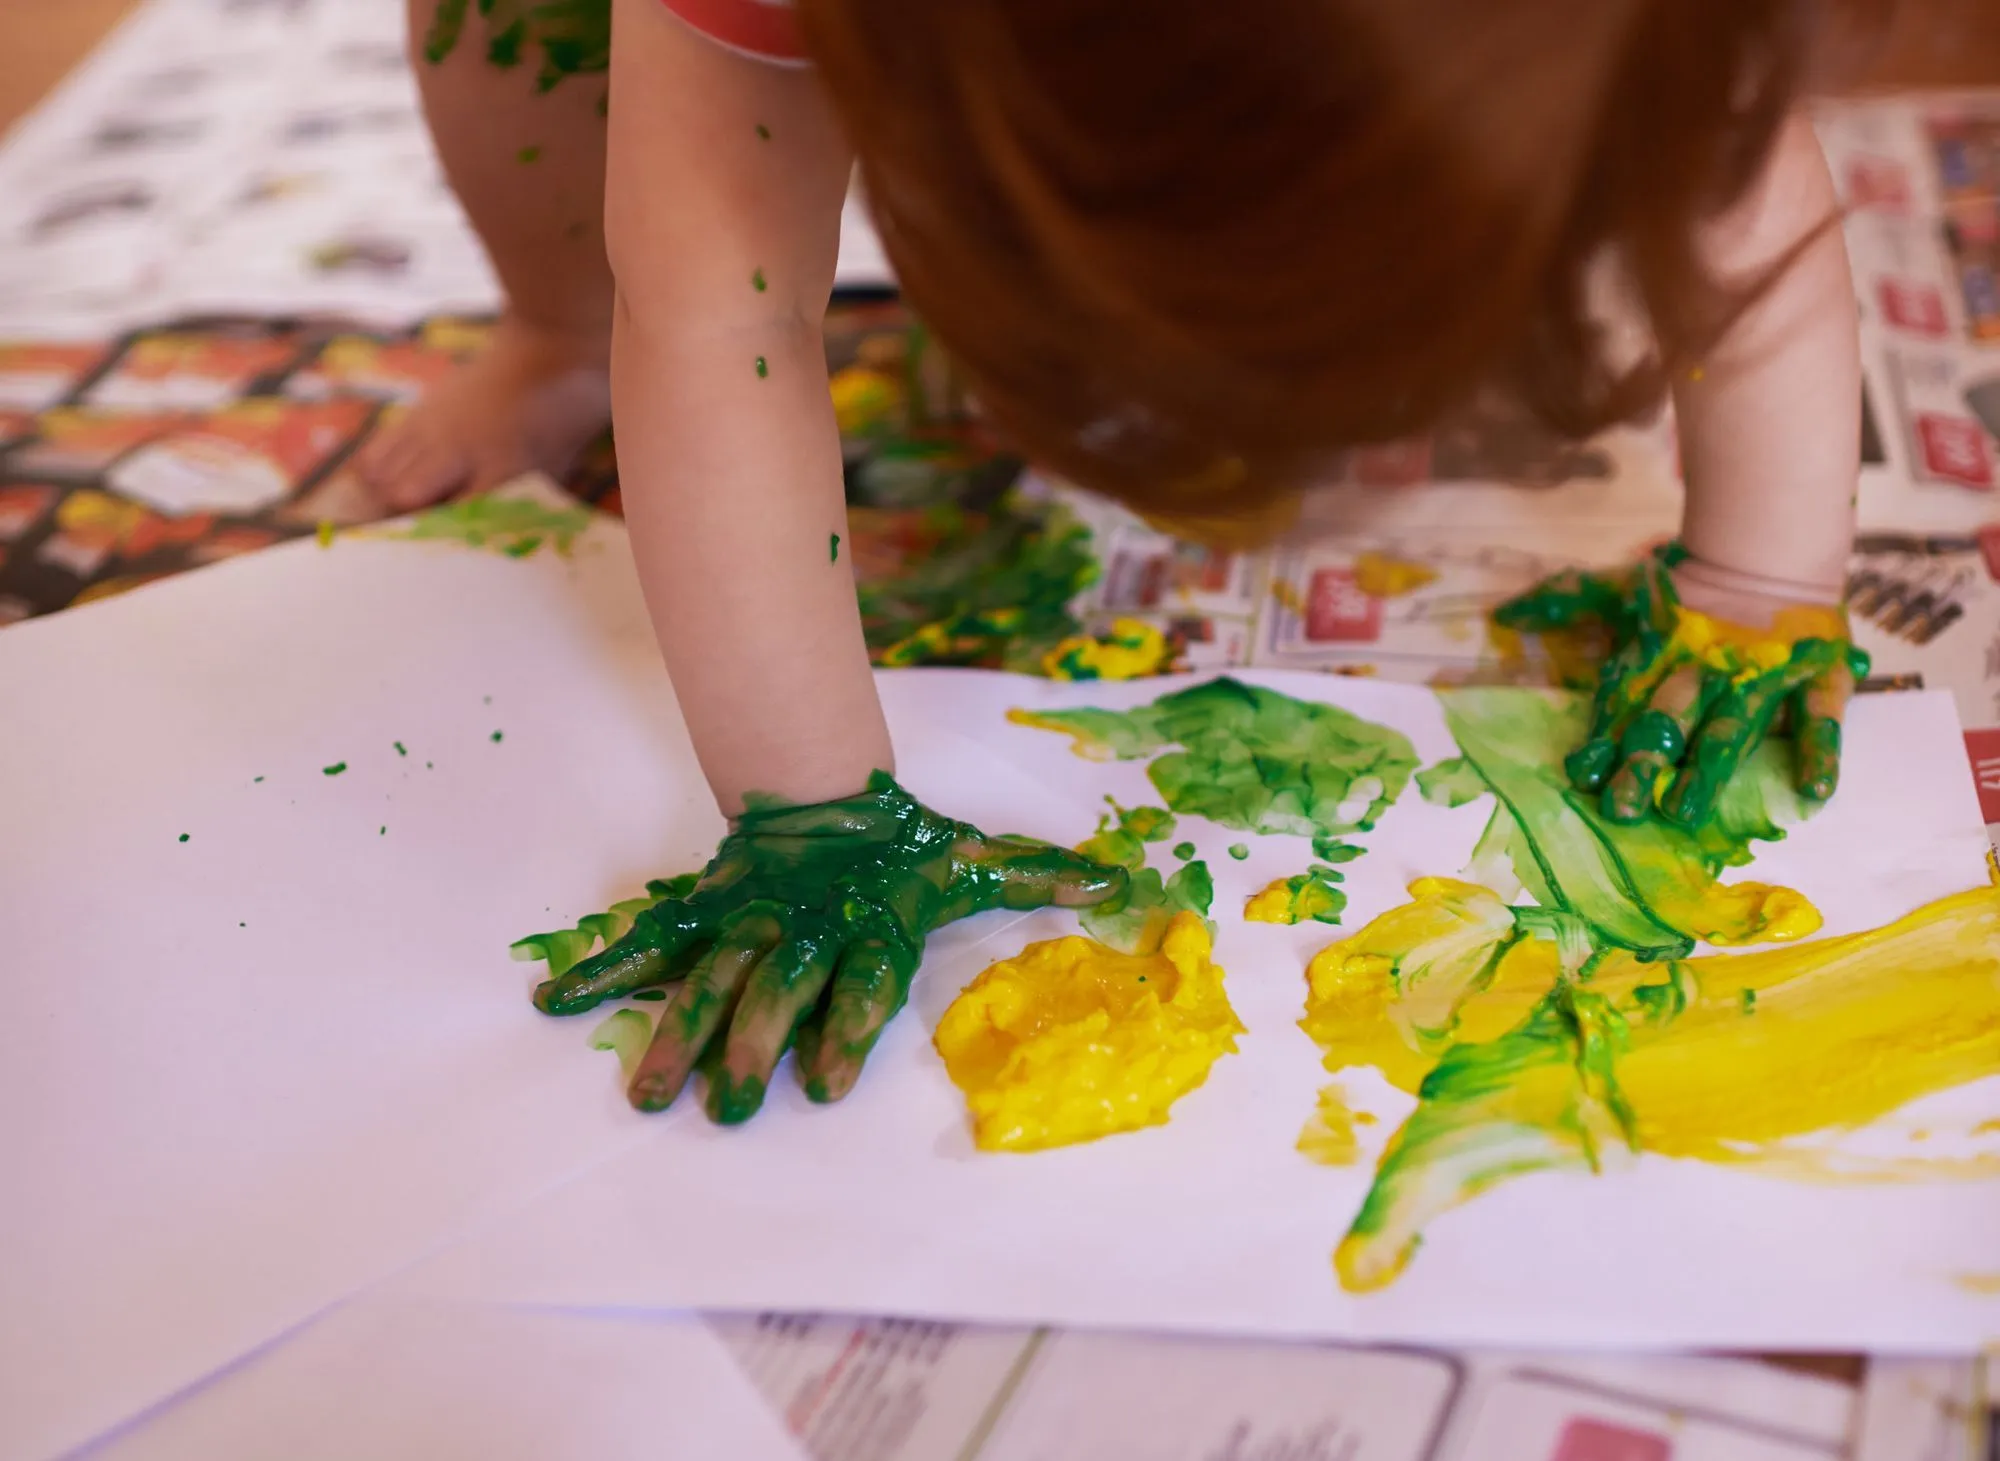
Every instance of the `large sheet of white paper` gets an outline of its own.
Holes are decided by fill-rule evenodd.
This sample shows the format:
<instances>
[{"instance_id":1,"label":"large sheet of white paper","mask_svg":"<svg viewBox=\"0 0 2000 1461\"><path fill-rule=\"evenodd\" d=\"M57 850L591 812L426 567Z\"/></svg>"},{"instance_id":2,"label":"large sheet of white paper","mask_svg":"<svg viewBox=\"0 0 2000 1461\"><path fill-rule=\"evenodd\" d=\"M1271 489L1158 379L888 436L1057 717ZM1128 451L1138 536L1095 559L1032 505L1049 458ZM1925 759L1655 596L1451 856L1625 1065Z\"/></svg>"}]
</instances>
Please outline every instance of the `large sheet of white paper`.
<instances>
[{"instance_id":1,"label":"large sheet of white paper","mask_svg":"<svg viewBox=\"0 0 2000 1461\"><path fill-rule=\"evenodd\" d=\"M2000 1268L2000 1187L1922 1186L1824 1191L1650 1157L1613 1178L1540 1177L1506 1186L1444 1220L1404 1280L1366 1299L1341 1293L1327 1266L1369 1175L1305 1162L1292 1145L1322 1080L1317 1051L1298 1030L1304 961L1332 931L1245 925L1235 915L1248 891L1306 861L1303 839L1257 838L1245 863L1224 855L1237 833L1183 823L1216 873L1221 959L1249 1035L1163 1128L1030 1157L978 1155L928 1036L944 1004L987 960L1074 925L1069 915L984 915L937 936L915 995L848 1103L821 1111L782 1079L755 1124L725 1133L690 1107L648 1120L624 1107L613 1060L586 1048L592 1020L546 1020L526 1004L533 973L506 961L507 942L633 894L647 877L697 866L720 831L653 650L620 532L604 527L567 560L375 540L288 547L0 634L8 735L0 770L0 937L8 951L9 1015L0 1036L0 1166L30 1199L1 1207L0 1450L36 1456L85 1441L388 1273L483 1225L485 1233L428 1269L432 1287L466 1296L586 1305L807 1307L1104 1325L1534 1344L1967 1345L1991 1333L2000 1312L1951 1278ZM1943 697L1899 697L1856 706L1846 790L1833 808L1759 863L1821 901L1832 933L1871 926L1980 879L1981 834ZM1073 843L1091 830L1104 795L1144 799L1143 767L1078 760L1062 737L1006 723L1009 706L1146 700L1163 686L1064 687L962 671L884 676L905 781L920 797L978 823ZM1398 900L1408 879L1461 866L1486 812L1432 807L1410 793L1349 865L1350 929ZM1296 675L1256 677L1403 729L1427 761L1453 752L1433 696L1414 689ZM1941 1116L2000 1101L1991 1082L1939 1098Z\"/></svg>"}]
</instances>

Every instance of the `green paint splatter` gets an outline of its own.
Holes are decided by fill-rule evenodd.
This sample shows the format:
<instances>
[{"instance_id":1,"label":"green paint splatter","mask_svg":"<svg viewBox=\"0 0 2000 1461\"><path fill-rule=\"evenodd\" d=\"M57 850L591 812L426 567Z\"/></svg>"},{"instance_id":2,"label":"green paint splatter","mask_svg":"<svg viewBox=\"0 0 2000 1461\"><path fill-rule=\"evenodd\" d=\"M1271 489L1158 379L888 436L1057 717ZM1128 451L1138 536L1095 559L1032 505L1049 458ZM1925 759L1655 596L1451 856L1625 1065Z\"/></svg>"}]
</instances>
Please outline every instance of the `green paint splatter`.
<instances>
[{"instance_id":1,"label":"green paint splatter","mask_svg":"<svg viewBox=\"0 0 2000 1461\"><path fill-rule=\"evenodd\" d=\"M385 836L386 834L386 825L382 825L378 830L378 835Z\"/></svg>"},{"instance_id":2,"label":"green paint splatter","mask_svg":"<svg viewBox=\"0 0 2000 1461\"><path fill-rule=\"evenodd\" d=\"M446 503L415 516L406 530L385 535L407 541L451 541L468 547L491 549L517 557L527 556L549 542L559 554L568 556L577 538L591 526L592 514L588 507L553 508L528 498L485 495Z\"/></svg>"},{"instance_id":3,"label":"green paint splatter","mask_svg":"<svg viewBox=\"0 0 2000 1461\"><path fill-rule=\"evenodd\" d=\"M755 125L755 133L759 139L767 141L771 139L772 134L768 127L761 123Z\"/></svg>"},{"instance_id":4,"label":"green paint splatter","mask_svg":"<svg viewBox=\"0 0 2000 1461\"><path fill-rule=\"evenodd\" d=\"M266 778L260 775L253 778L253 784L258 783L262 783Z\"/></svg>"},{"instance_id":5,"label":"green paint splatter","mask_svg":"<svg viewBox=\"0 0 2000 1461\"><path fill-rule=\"evenodd\" d=\"M490 740L497 744L502 742L504 732L497 730L491 733Z\"/></svg>"},{"instance_id":6,"label":"green paint splatter","mask_svg":"<svg viewBox=\"0 0 2000 1461\"><path fill-rule=\"evenodd\" d=\"M1249 921L1294 925L1308 920L1338 925L1347 902L1346 892L1338 886L1343 877L1335 868L1322 864L1312 864L1307 872L1278 881L1252 897L1246 904L1244 916Z\"/></svg>"},{"instance_id":7,"label":"green paint splatter","mask_svg":"<svg viewBox=\"0 0 2000 1461\"><path fill-rule=\"evenodd\" d=\"M594 1028L589 1039L593 1049L614 1051L618 1057L622 1072L629 1078L652 1041L652 1025L643 1012L627 1008L614 1011Z\"/></svg>"},{"instance_id":8,"label":"green paint splatter","mask_svg":"<svg viewBox=\"0 0 2000 1461\"><path fill-rule=\"evenodd\" d=\"M755 358L755 368L757 376L761 379L768 378L768 367L766 358L761 355Z\"/></svg>"},{"instance_id":9,"label":"green paint splatter","mask_svg":"<svg viewBox=\"0 0 2000 1461\"><path fill-rule=\"evenodd\" d=\"M1088 707L1069 711L1009 713L1014 722L1072 734L1079 754L1128 760L1151 756L1147 774L1174 812L1205 817L1225 827L1264 834L1335 835L1370 829L1402 792L1418 762L1413 748L1402 734L1331 705L1305 701L1225 677L1184 689L1124 713Z\"/></svg>"},{"instance_id":10,"label":"green paint splatter","mask_svg":"<svg viewBox=\"0 0 2000 1461\"><path fill-rule=\"evenodd\" d=\"M1337 865L1353 861L1364 854L1365 849L1335 837L1319 836L1312 840L1313 855L1322 862Z\"/></svg>"},{"instance_id":11,"label":"green paint splatter","mask_svg":"<svg viewBox=\"0 0 2000 1461\"><path fill-rule=\"evenodd\" d=\"M837 532L830 535L829 546L829 563L838 563L839 553L840 536Z\"/></svg>"},{"instance_id":12,"label":"green paint splatter","mask_svg":"<svg viewBox=\"0 0 2000 1461\"><path fill-rule=\"evenodd\" d=\"M190 834L183 832L185 833L179 834L178 841L183 844L190 841Z\"/></svg>"},{"instance_id":13,"label":"green paint splatter","mask_svg":"<svg viewBox=\"0 0 2000 1461\"><path fill-rule=\"evenodd\" d=\"M517 163L524 165L529 165L538 162L542 155L542 148L538 145L529 145L521 148L517 154Z\"/></svg>"},{"instance_id":14,"label":"green paint splatter","mask_svg":"<svg viewBox=\"0 0 2000 1461\"><path fill-rule=\"evenodd\" d=\"M330 777L341 775L348 770L348 764L344 761L340 761L322 768L323 775Z\"/></svg>"},{"instance_id":15,"label":"green paint splatter","mask_svg":"<svg viewBox=\"0 0 2000 1461\"><path fill-rule=\"evenodd\" d=\"M1239 861L1246 860L1250 854L1250 850L1247 844L1238 842L1230 845L1227 849L1228 855L1233 859Z\"/></svg>"},{"instance_id":16,"label":"green paint splatter","mask_svg":"<svg viewBox=\"0 0 2000 1461\"><path fill-rule=\"evenodd\" d=\"M1426 801L1449 808L1456 808L1488 794L1488 786L1475 767L1462 756L1442 761L1419 772L1416 779L1421 793Z\"/></svg>"},{"instance_id":17,"label":"green paint splatter","mask_svg":"<svg viewBox=\"0 0 2000 1461\"><path fill-rule=\"evenodd\" d=\"M518 65L529 45L541 51L535 89L546 93L571 76L602 74L609 66L611 6L603 0L478 0L476 8L488 28L487 60L503 68ZM474 0L439 0L424 40L423 54L430 64L442 63L459 45Z\"/></svg>"},{"instance_id":18,"label":"green paint splatter","mask_svg":"<svg viewBox=\"0 0 2000 1461\"><path fill-rule=\"evenodd\" d=\"M761 293L767 290L767 282L761 268L757 268L752 272L751 281L754 290Z\"/></svg>"},{"instance_id":19,"label":"green paint splatter","mask_svg":"<svg viewBox=\"0 0 2000 1461\"><path fill-rule=\"evenodd\" d=\"M392 745L399 756L407 756L407 750L404 744L400 741L393 741Z\"/></svg>"},{"instance_id":20,"label":"green paint splatter","mask_svg":"<svg viewBox=\"0 0 2000 1461\"><path fill-rule=\"evenodd\" d=\"M1191 841L1184 841L1173 846L1172 852L1175 857L1184 861L1192 859L1196 852L1196 845Z\"/></svg>"}]
</instances>

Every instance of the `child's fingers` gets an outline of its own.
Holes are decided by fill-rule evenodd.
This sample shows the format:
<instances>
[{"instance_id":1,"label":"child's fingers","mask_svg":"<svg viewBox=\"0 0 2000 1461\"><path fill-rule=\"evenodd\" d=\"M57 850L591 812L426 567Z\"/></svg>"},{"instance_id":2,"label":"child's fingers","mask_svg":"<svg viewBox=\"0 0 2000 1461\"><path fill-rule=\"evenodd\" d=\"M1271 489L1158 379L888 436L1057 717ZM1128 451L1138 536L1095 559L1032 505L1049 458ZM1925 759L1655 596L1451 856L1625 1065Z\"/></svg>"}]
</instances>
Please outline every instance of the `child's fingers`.
<instances>
[{"instance_id":1,"label":"child's fingers","mask_svg":"<svg viewBox=\"0 0 2000 1461\"><path fill-rule=\"evenodd\" d=\"M842 957L823 1016L800 1031L797 1050L799 1078L809 1099L821 1103L837 1101L851 1090L883 1029L905 1003L915 967L915 956L885 940L868 940L850 947Z\"/></svg>"},{"instance_id":2,"label":"child's fingers","mask_svg":"<svg viewBox=\"0 0 2000 1461\"><path fill-rule=\"evenodd\" d=\"M534 993L534 1004L548 1014L559 1015L582 1013L611 998L618 998L644 987L668 981L674 974L674 960L701 935L701 921L682 905L675 915L659 916L656 909L641 914L628 934L603 951L581 961L559 977L543 982Z\"/></svg>"},{"instance_id":3,"label":"child's fingers","mask_svg":"<svg viewBox=\"0 0 2000 1461\"><path fill-rule=\"evenodd\" d=\"M1817 802L1830 799L1838 784L1845 707L1854 692L1855 678L1844 654L1794 695L1792 710L1794 731L1793 768L1794 784L1802 796Z\"/></svg>"},{"instance_id":4,"label":"child's fingers","mask_svg":"<svg viewBox=\"0 0 2000 1461\"><path fill-rule=\"evenodd\" d=\"M736 1005L743 985L778 935L774 922L765 916L742 919L727 927L715 944L696 964L664 1009L651 1043L628 1082L628 1099L637 1110L649 1111L665 1110L679 1094L703 1051Z\"/></svg>"},{"instance_id":5,"label":"child's fingers","mask_svg":"<svg viewBox=\"0 0 2000 1461\"><path fill-rule=\"evenodd\" d=\"M771 1075L803 1017L819 999L832 975L839 946L824 933L814 938L793 937L782 940L764 956L746 982L729 1025L721 1061L708 1077L707 1108L712 1118L722 1124L739 1124L761 1109Z\"/></svg>"},{"instance_id":6,"label":"child's fingers","mask_svg":"<svg viewBox=\"0 0 2000 1461\"><path fill-rule=\"evenodd\" d=\"M942 921L948 921L980 909L996 906L1024 910L1053 906L1068 907L1094 906L1122 894L1127 886L1125 869L1102 864L1075 852L1025 837L962 838L955 851L956 871Z\"/></svg>"},{"instance_id":7,"label":"child's fingers","mask_svg":"<svg viewBox=\"0 0 2000 1461\"><path fill-rule=\"evenodd\" d=\"M1669 673L1654 691L1647 709L1629 723L1618 743L1622 763L1605 788L1602 803L1604 814L1616 823L1638 822L1652 811L1657 787L1680 765L1704 701L1704 672L1698 664L1684 663Z\"/></svg>"},{"instance_id":8,"label":"child's fingers","mask_svg":"<svg viewBox=\"0 0 2000 1461\"><path fill-rule=\"evenodd\" d=\"M1761 741L1780 707L1797 686L1796 675L1772 673L1743 684L1732 684L1719 696L1692 742L1681 773L1662 802L1662 808L1671 819L1691 828L1705 824L1721 791L1739 767L1745 755Z\"/></svg>"},{"instance_id":9,"label":"child's fingers","mask_svg":"<svg viewBox=\"0 0 2000 1461\"><path fill-rule=\"evenodd\" d=\"M1645 693L1657 676L1649 661L1652 653L1646 643L1636 639L1625 644L1603 667L1593 705L1591 723L1583 744L1565 759L1565 768L1574 786L1583 791L1601 790L1617 766L1621 741L1630 719L1645 702Z\"/></svg>"}]
</instances>

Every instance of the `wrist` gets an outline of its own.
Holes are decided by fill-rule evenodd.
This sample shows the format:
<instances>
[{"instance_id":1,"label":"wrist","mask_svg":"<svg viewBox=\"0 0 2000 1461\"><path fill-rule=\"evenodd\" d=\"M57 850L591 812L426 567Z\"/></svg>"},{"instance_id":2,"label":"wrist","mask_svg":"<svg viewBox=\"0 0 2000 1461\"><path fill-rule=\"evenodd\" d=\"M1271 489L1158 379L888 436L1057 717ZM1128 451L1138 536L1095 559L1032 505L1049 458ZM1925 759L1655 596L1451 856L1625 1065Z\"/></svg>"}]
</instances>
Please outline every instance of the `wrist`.
<instances>
[{"instance_id":1,"label":"wrist","mask_svg":"<svg viewBox=\"0 0 2000 1461\"><path fill-rule=\"evenodd\" d=\"M1695 599L1729 599L1755 603L1838 604L1845 598L1845 577L1837 571L1808 578L1796 578L1762 573L1724 565L1690 552L1671 568L1676 590L1690 607L1704 608Z\"/></svg>"}]
</instances>

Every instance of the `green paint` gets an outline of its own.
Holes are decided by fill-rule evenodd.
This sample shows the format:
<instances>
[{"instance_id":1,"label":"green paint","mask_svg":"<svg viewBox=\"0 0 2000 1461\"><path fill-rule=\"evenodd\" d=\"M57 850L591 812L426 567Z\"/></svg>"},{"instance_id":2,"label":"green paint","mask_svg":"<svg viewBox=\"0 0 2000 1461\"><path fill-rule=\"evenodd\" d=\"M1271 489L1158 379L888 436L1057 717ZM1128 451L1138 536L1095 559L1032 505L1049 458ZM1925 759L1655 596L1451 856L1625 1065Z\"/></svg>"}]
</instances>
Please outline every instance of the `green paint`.
<instances>
[{"instance_id":1,"label":"green paint","mask_svg":"<svg viewBox=\"0 0 2000 1461\"><path fill-rule=\"evenodd\" d=\"M760 293L765 292L767 288L767 282L761 268L757 268L752 272L751 281L754 290Z\"/></svg>"},{"instance_id":2,"label":"green paint","mask_svg":"<svg viewBox=\"0 0 2000 1461\"><path fill-rule=\"evenodd\" d=\"M416 516L406 530L387 535L408 541L448 541L475 548L489 549L516 557L527 557L549 542L560 555L568 556L577 538L591 526L592 514L588 507L553 508L528 498L485 495L442 504Z\"/></svg>"},{"instance_id":3,"label":"green paint","mask_svg":"<svg viewBox=\"0 0 2000 1461\"><path fill-rule=\"evenodd\" d=\"M836 1099L850 1088L882 1028L903 1005L929 931L976 911L1098 903L1126 891L1126 873L1028 839L994 838L923 808L885 773L877 772L859 796L805 807L752 798L701 875L649 885L649 896L514 944L515 957L547 961L552 976L536 990L535 1003L549 1014L575 1014L636 991L686 980L667 1016L674 1028L630 1084L630 1099L640 1110L664 1109L700 1062L707 1076L709 1114L722 1123L747 1119L761 1104L772 1068L796 1039L799 1076L813 1100Z\"/></svg>"},{"instance_id":4,"label":"green paint","mask_svg":"<svg viewBox=\"0 0 2000 1461\"><path fill-rule=\"evenodd\" d=\"M503 738L503 731L497 730L491 733L490 740L497 744L502 742Z\"/></svg>"},{"instance_id":5,"label":"green paint","mask_svg":"<svg viewBox=\"0 0 2000 1461\"><path fill-rule=\"evenodd\" d=\"M330 777L341 775L348 769L348 763L341 761L322 768L323 775Z\"/></svg>"},{"instance_id":6,"label":"green paint","mask_svg":"<svg viewBox=\"0 0 2000 1461\"><path fill-rule=\"evenodd\" d=\"M1283 880L1282 907L1263 903L1270 890L1260 893L1252 902L1262 916L1252 920L1293 925L1307 921L1338 925L1347 903L1346 891L1338 886L1343 877L1335 868L1315 863L1306 872Z\"/></svg>"},{"instance_id":7,"label":"green paint","mask_svg":"<svg viewBox=\"0 0 2000 1461\"><path fill-rule=\"evenodd\" d=\"M407 756L407 750L404 744L399 741L393 741L392 745L399 756Z\"/></svg>"},{"instance_id":8,"label":"green paint","mask_svg":"<svg viewBox=\"0 0 2000 1461\"><path fill-rule=\"evenodd\" d=\"M541 52L535 88L546 93L568 77L604 73L609 65L611 6L604 0L477 0L476 10L485 22L487 36L486 57L490 63L507 69L520 64L529 46ZM423 52L430 64L442 63L459 45L474 0L438 0L425 36Z\"/></svg>"},{"instance_id":9,"label":"green paint","mask_svg":"<svg viewBox=\"0 0 2000 1461\"><path fill-rule=\"evenodd\" d=\"M758 138L766 141L770 140L772 135L768 127L761 123L755 125L755 132Z\"/></svg>"},{"instance_id":10,"label":"green paint","mask_svg":"<svg viewBox=\"0 0 2000 1461\"><path fill-rule=\"evenodd\" d=\"M1313 855L1322 862L1338 865L1352 861L1363 855L1365 849L1333 837L1319 836L1312 840Z\"/></svg>"},{"instance_id":11,"label":"green paint","mask_svg":"<svg viewBox=\"0 0 2000 1461\"><path fill-rule=\"evenodd\" d=\"M382 825L378 831L378 835L386 836L386 825Z\"/></svg>"},{"instance_id":12,"label":"green paint","mask_svg":"<svg viewBox=\"0 0 2000 1461\"><path fill-rule=\"evenodd\" d=\"M1423 798L1432 804L1452 808L1467 804L1487 794L1488 787L1476 768L1462 756L1442 761L1419 772L1416 779Z\"/></svg>"},{"instance_id":13,"label":"green paint","mask_svg":"<svg viewBox=\"0 0 2000 1461\"><path fill-rule=\"evenodd\" d=\"M593 1049L614 1051L617 1055L623 1072L628 1078L643 1056L652 1039L652 1026L643 1012L631 1009L621 1009L614 1012L596 1026L591 1033L590 1042Z\"/></svg>"},{"instance_id":14,"label":"green paint","mask_svg":"<svg viewBox=\"0 0 2000 1461\"><path fill-rule=\"evenodd\" d=\"M1081 627L1068 606L1099 572L1087 529L1059 505L1032 502L1017 494L1006 496L982 514L947 506L934 510L929 519L936 536L919 559L893 579L861 582L859 598L871 659L882 666L958 665L1041 673L1041 656Z\"/></svg>"},{"instance_id":15,"label":"green paint","mask_svg":"<svg viewBox=\"0 0 2000 1461\"><path fill-rule=\"evenodd\" d=\"M1746 987L1740 991L1740 1007L1745 1014L1754 1013L1757 1001L1757 991L1753 988Z\"/></svg>"},{"instance_id":16,"label":"green paint","mask_svg":"<svg viewBox=\"0 0 2000 1461\"><path fill-rule=\"evenodd\" d=\"M429 761L425 761L425 767L427 770L434 769L433 763Z\"/></svg>"},{"instance_id":17,"label":"green paint","mask_svg":"<svg viewBox=\"0 0 2000 1461\"><path fill-rule=\"evenodd\" d=\"M1196 845L1191 841L1184 841L1175 845L1172 849L1173 856L1184 861L1192 859L1196 852Z\"/></svg>"},{"instance_id":18,"label":"green paint","mask_svg":"<svg viewBox=\"0 0 2000 1461\"><path fill-rule=\"evenodd\" d=\"M829 563L838 563L840 538L838 533L830 534L829 545Z\"/></svg>"},{"instance_id":19,"label":"green paint","mask_svg":"<svg viewBox=\"0 0 2000 1461\"><path fill-rule=\"evenodd\" d=\"M1096 864L1125 869L1128 879L1125 897L1114 898L1084 912L1081 921L1087 932L1102 942L1129 953L1155 949L1173 913L1187 910L1207 918L1213 899L1212 877L1205 863L1190 860L1195 850L1192 843L1184 844L1183 865L1169 879L1147 865L1146 845L1164 841L1173 835L1177 822L1171 813L1156 807L1123 808L1107 797L1110 809L1101 819L1096 833L1076 850Z\"/></svg>"},{"instance_id":20,"label":"green paint","mask_svg":"<svg viewBox=\"0 0 2000 1461\"><path fill-rule=\"evenodd\" d=\"M253 783L262 783L266 778L261 775L253 778Z\"/></svg>"},{"instance_id":21,"label":"green paint","mask_svg":"<svg viewBox=\"0 0 2000 1461\"><path fill-rule=\"evenodd\" d=\"M190 839L190 834L186 833L179 834L178 841L181 843L187 843Z\"/></svg>"},{"instance_id":22,"label":"green paint","mask_svg":"<svg viewBox=\"0 0 2000 1461\"><path fill-rule=\"evenodd\" d=\"M631 997L635 1000L651 1002L665 1002L669 997L668 993L661 989L636 990Z\"/></svg>"},{"instance_id":23,"label":"green paint","mask_svg":"<svg viewBox=\"0 0 2000 1461\"><path fill-rule=\"evenodd\" d=\"M522 165L530 165L539 161L543 152L539 145L529 145L521 148L517 155L517 162Z\"/></svg>"},{"instance_id":24,"label":"green paint","mask_svg":"<svg viewBox=\"0 0 2000 1461\"><path fill-rule=\"evenodd\" d=\"M1250 854L1250 850L1247 844L1239 842L1230 845L1227 850L1228 855L1233 859L1239 861L1246 860Z\"/></svg>"},{"instance_id":25,"label":"green paint","mask_svg":"<svg viewBox=\"0 0 2000 1461\"><path fill-rule=\"evenodd\" d=\"M1417 764L1414 750L1405 736L1331 705L1306 701L1224 677L1173 693L1124 713L1093 708L1048 712L1013 712L1016 722L1071 733L1081 751L1128 760L1151 756L1147 774L1172 810L1243 831L1328 837L1371 828L1402 792Z\"/></svg>"}]
</instances>

